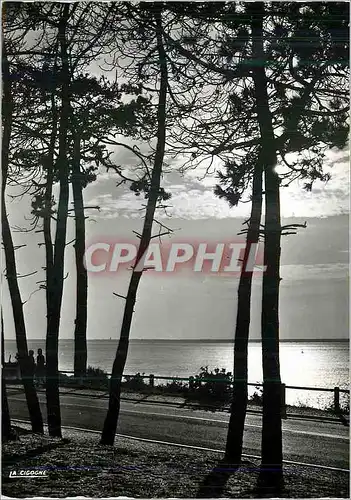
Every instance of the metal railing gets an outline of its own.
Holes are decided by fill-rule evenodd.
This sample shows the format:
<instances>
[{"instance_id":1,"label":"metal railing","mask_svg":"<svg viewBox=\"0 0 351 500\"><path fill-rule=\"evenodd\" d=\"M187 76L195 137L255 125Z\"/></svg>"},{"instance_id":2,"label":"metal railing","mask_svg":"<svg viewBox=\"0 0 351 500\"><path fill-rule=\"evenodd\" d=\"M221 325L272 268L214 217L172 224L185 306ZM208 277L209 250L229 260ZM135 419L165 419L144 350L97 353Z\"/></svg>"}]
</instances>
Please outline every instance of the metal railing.
<instances>
[{"instance_id":1,"label":"metal railing","mask_svg":"<svg viewBox=\"0 0 351 500\"><path fill-rule=\"evenodd\" d=\"M123 375L122 380L128 381L138 379L143 381L147 378L149 382L148 384L152 389L155 385L155 380L174 381L183 382L187 383L190 391L196 389L203 383L210 382L226 384L228 386L232 386L233 382L233 378L228 376L221 378L220 375L216 377L207 377L209 378L195 376L183 377L160 376L152 374L147 375L138 373L133 375ZM340 398L341 394L350 394L350 390L337 387L332 388L303 386L287 385L283 383L280 383L281 397L281 407L282 417L286 419L286 390L311 391L326 392L333 393L333 408L335 412L339 414L341 411L341 407ZM264 387L263 382L248 382L247 385L257 387ZM74 375L73 370L61 370L59 374L67 374ZM94 376L90 378L98 381L98 377ZM20 379L19 371L15 378ZM106 373L107 377L111 377L111 373ZM10 376L7 380L12 380Z\"/></svg>"},{"instance_id":2,"label":"metal railing","mask_svg":"<svg viewBox=\"0 0 351 500\"><path fill-rule=\"evenodd\" d=\"M121 380L125 379L126 381L137 378L142 380L147 379L149 380L149 386L153 388L155 385L155 380L163 380L187 382L190 390L196 383L210 382L223 383L229 385L233 385L233 379L223 378L215 377L217 378L206 378L193 376L187 377L181 377L159 376L152 374L147 375L143 374L135 374L133 375L123 375ZM333 408L336 413L341 413L340 396L342 394L350 394L350 390L337 387L331 388L288 385L280 382L281 398L281 407L282 417L286 419L286 390L292 389L293 390L299 390L325 392L334 393L333 404ZM260 382L248 382L247 385L257 387L264 387L264 383ZM59 371L63 374L74 374L74 372L70 370ZM107 377L111 377L111 373L107 373Z\"/></svg>"}]
</instances>

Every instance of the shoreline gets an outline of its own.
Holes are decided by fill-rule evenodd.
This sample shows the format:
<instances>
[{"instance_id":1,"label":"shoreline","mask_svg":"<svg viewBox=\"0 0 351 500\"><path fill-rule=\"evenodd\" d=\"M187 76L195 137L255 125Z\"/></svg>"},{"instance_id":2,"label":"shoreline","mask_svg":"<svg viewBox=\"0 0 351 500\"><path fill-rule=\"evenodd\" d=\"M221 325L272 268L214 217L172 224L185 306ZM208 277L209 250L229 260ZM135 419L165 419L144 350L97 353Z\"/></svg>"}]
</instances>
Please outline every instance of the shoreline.
<instances>
[{"instance_id":1,"label":"shoreline","mask_svg":"<svg viewBox=\"0 0 351 500\"><path fill-rule=\"evenodd\" d=\"M121 396L121 401L143 402L149 404L159 404L169 406L174 406L208 411L212 413L215 412L230 412L230 407L229 403L220 403L214 404L205 400L190 399L178 394L150 392L148 391L127 389L122 387ZM332 407L326 409L322 409L301 405L286 405L286 410L287 418L292 417L312 419L321 419L335 421L341 421L345 425L349 425L349 413L345 412L337 415ZM108 399L109 395L108 389L79 388L67 386L60 386L60 394L65 395L75 395L89 398ZM262 414L262 405L249 400L247 407L248 413ZM15 393L22 392L23 388L21 384L7 384L8 395L11 395L11 390L15 389ZM38 393L45 393L45 388L37 388Z\"/></svg>"}]
</instances>

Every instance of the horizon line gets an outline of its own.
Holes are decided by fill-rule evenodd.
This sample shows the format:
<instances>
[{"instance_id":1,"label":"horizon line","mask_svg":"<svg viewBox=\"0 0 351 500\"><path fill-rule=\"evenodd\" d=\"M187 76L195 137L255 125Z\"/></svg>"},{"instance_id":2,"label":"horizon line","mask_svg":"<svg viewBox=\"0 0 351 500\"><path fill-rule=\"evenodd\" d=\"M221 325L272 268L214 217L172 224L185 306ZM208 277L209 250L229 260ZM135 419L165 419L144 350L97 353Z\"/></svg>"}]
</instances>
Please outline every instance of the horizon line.
<instances>
[{"instance_id":1,"label":"horizon line","mask_svg":"<svg viewBox=\"0 0 351 500\"><path fill-rule=\"evenodd\" d=\"M134 341L166 341L179 342L177 341L186 342L231 342L236 339L230 338L223 338L219 339L211 338L133 338L128 340L131 342ZM278 339L282 342L310 342L317 341L315 342L332 341L350 341L349 337L342 338L341 336L337 338L284 338ZM120 340L117 338L108 337L110 338L88 338L87 341L105 341ZM30 339L26 338L28 342L37 341L45 341L47 338L36 338ZM263 339L258 338L256 339L249 339L249 342L259 342ZM4 338L5 341L16 341L16 338ZM59 340L74 340L73 336L72 338L59 338Z\"/></svg>"}]
</instances>

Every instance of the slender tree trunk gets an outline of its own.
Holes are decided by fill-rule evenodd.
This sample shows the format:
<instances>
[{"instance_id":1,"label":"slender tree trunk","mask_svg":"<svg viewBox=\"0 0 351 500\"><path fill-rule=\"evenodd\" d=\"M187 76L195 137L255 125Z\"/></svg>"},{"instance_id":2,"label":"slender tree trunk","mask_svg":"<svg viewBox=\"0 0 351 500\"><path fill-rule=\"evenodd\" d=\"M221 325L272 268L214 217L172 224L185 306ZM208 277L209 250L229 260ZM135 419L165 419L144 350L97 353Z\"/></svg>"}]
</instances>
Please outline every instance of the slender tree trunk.
<instances>
[{"instance_id":1,"label":"slender tree trunk","mask_svg":"<svg viewBox=\"0 0 351 500\"><path fill-rule=\"evenodd\" d=\"M46 173L45 202L45 209L43 219L43 229L45 249L46 269L46 295L47 319L49 316L49 304L50 306L49 284L52 273L54 256L53 251L53 247L51 231L52 207L52 193L54 178L54 161L55 147L57 136L57 130L58 114L53 93L51 97L52 115L52 127L50 137L49 152L46 167Z\"/></svg>"},{"instance_id":2,"label":"slender tree trunk","mask_svg":"<svg viewBox=\"0 0 351 500\"><path fill-rule=\"evenodd\" d=\"M7 396L7 391L5 378L4 371L4 364L2 370L2 379L1 384L2 398L2 439L5 441L11 440L13 436L11 428L11 424L10 415Z\"/></svg>"},{"instance_id":3,"label":"slender tree trunk","mask_svg":"<svg viewBox=\"0 0 351 500\"><path fill-rule=\"evenodd\" d=\"M48 290L47 296L49 300L46 347L47 364L46 377L46 394L48 427L50 436L61 437L61 420L59 390L58 351L58 342L63 289L64 277L64 258L65 252L69 194L68 144L68 136L70 105L70 94L69 87L70 79L66 30L69 16L70 4L63 4L58 34L60 46L61 70L61 108L59 130L59 150L57 164L60 188L56 227L53 268L47 284Z\"/></svg>"},{"instance_id":4,"label":"slender tree trunk","mask_svg":"<svg viewBox=\"0 0 351 500\"><path fill-rule=\"evenodd\" d=\"M16 340L19 359L20 370L33 432L39 433L43 433L43 420L31 370L28 364L28 351L25 324L23 310L23 306L17 280L17 275L14 248L8 218L6 213L5 194L5 190L3 185L2 194L2 236L5 254L6 272L6 277L8 282L13 312L16 336ZM3 184L5 184L4 179L3 175Z\"/></svg>"},{"instance_id":5,"label":"slender tree trunk","mask_svg":"<svg viewBox=\"0 0 351 500\"><path fill-rule=\"evenodd\" d=\"M262 467L260 478L266 486L280 487L282 479L282 433L281 410L281 385L279 355L279 292L280 278L279 274L280 258L281 220L280 222L279 178L274 169L277 163L276 147L267 91L267 82L264 64L265 57L263 43L264 2L253 2L246 6L252 17L253 58L256 63L253 69L253 76L255 88L257 107L257 113L262 143L262 151L264 166L265 192L265 237L264 260L266 267L263 278L261 327L262 333L263 388Z\"/></svg>"},{"instance_id":6,"label":"slender tree trunk","mask_svg":"<svg viewBox=\"0 0 351 500\"><path fill-rule=\"evenodd\" d=\"M51 385L48 381L50 370L52 366L52 362L48 353L49 321L52 296L52 280L54 264L54 251L51 231L52 209L52 192L54 180L55 144L56 145L58 122L58 113L55 101L54 94L51 95L52 127L50 137L49 152L46 167L46 184L44 198L45 207L43 219L43 230L45 250L45 263L46 285L46 302L47 322L46 345L46 362L45 385L47 391L48 384ZM47 400L47 413L51 415L52 411L50 405ZM53 431L49 427L49 433Z\"/></svg>"},{"instance_id":7,"label":"slender tree trunk","mask_svg":"<svg viewBox=\"0 0 351 500\"><path fill-rule=\"evenodd\" d=\"M161 12L158 9L155 13L157 45L160 64L160 85L157 118L158 127L157 136L157 143L154 164L152 173L150 191L146 211L145 219L139 247L126 298L126 301L119 342L113 366L110 382L110 387L109 406L106 418L104 424L101 437L101 444L108 445L113 445L117 428L120 406L120 397L122 377L127 357L130 331L137 291L142 274L142 270L138 272L136 269L148 247L152 236L152 228L156 206L158 201L165 147L166 131L166 112L167 82L168 78L167 69L166 56L163 44Z\"/></svg>"},{"instance_id":8,"label":"slender tree trunk","mask_svg":"<svg viewBox=\"0 0 351 500\"><path fill-rule=\"evenodd\" d=\"M28 352L25 323L23 309L23 305L18 284L14 246L6 209L6 184L8 172L10 140L11 138L13 106L9 68L6 54L3 46L2 60L3 80L3 88L2 111L3 123L2 146L2 174L1 207L2 237L5 255L6 273L9 289L13 313L20 370L33 432L39 433L43 433L43 420L31 370L28 361Z\"/></svg>"},{"instance_id":9,"label":"slender tree trunk","mask_svg":"<svg viewBox=\"0 0 351 500\"><path fill-rule=\"evenodd\" d=\"M6 383L4 370L5 364L4 351L5 353L4 331L3 312L1 307L1 358L2 372L1 376L2 406L2 439L5 441L10 440L14 437L11 431L11 422L9 408L8 404Z\"/></svg>"},{"instance_id":10,"label":"slender tree trunk","mask_svg":"<svg viewBox=\"0 0 351 500\"><path fill-rule=\"evenodd\" d=\"M86 339L87 321L87 304L88 284L87 271L84 265L85 239L85 220L83 194L83 189L81 180L80 161L80 136L76 130L74 141L74 153L72 179L72 185L74 205L75 221L75 249L76 271L77 275L76 280L76 313L74 339L74 377L81 378L86 375L87 353L87 343Z\"/></svg>"},{"instance_id":11,"label":"slender tree trunk","mask_svg":"<svg viewBox=\"0 0 351 500\"><path fill-rule=\"evenodd\" d=\"M253 176L252 199L252 204L251 213L247 235L247 240L243 260L238 290L238 299L234 349L234 375L233 398L231 406L231 413L228 430L226 446L226 458L232 465L239 465L241 461L243 442L244 427L247 407L248 393L248 349L250 318L251 294L253 271L245 269L249 260L251 247L259 242L259 233L262 211L262 164L259 157Z\"/></svg>"},{"instance_id":12,"label":"slender tree trunk","mask_svg":"<svg viewBox=\"0 0 351 500\"><path fill-rule=\"evenodd\" d=\"M264 480L278 486L282 478L282 462L283 458L282 443L281 398L281 384L279 350L279 293L280 277L279 273L280 263L280 211L279 188L280 182L278 177L274 172L266 171L265 176L265 184L266 198L265 241L264 262L267 267L263 278L262 301L262 315L261 319L262 339L263 381L264 381L263 394L262 462L263 472L261 476ZM275 468L275 473L270 472Z\"/></svg>"}]
</instances>

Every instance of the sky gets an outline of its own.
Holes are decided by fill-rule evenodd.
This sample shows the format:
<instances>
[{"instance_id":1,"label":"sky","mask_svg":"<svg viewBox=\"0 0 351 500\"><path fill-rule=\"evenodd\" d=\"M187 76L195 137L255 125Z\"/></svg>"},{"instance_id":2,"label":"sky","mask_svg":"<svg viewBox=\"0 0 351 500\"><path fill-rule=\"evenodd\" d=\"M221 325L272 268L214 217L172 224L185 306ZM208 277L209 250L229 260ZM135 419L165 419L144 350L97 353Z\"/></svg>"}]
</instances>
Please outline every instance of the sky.
<instances>
[{"instance_id":1,"label":"sky","mask_svg":"<svg viewBox=\"0 0 351 500\"><path fill-rule=\"evenodd\" d=\"M327 184L318 181L311 193L304 192L298 183L282 189L281 198L283 223L307 223L306 229L300 229L298 234L284 237L282 243L280 326L282 339L346 339L349 335L348 275L349 189L349 161L347 151L331 151L324 167L333 175ZM138 293L130 339L232 339L234 334L238 277L188 272L158 275L145 272ZM249 203L243 203L233 208L212 193L216 180L214 174L202 179L202 172L193 170L180 175L175 168L164 176L162 186L172 194L167 213L159 212L158 219L174 230L173 237L163 237L163 241L175 239L186 242L190 240L219 242L238 239L237 235L249 210ZM101 172L96 181L84 190L85 206L100 205L100 211L90 210L87 225L87 241L136 241L133 231L140 231L143 220L142 204L146 202L124 187L116 187L117 178L115 174ZM19 280L23 299L28 339L45 338L45 298L43 290L39 291L37 282L43 279L44 257L41 234L33 232L13 232L15 244L27 244L16 252L19 274L37 273ZM112 293L125 295L130 271L89 276L88 308L88 339L118 338L125 301ZM67 247L65 267L68 274L65 284L61 322L60 338L73 338L75 310L75 276L73 248L71 244ZM254 279L250 339L260 338L260 319L261 281L259 275ZM7 202L11 225L28 227L28 198ZM13 321L6 281L3 286L5 338L14 339ZM124 149L115 152L121 164L132 167L134 159ZM70 220L67 241L73 238L73 224Z\"/></svg>"},{"instance_id":2,"label":"sky","mask_svg":"<svg viewBox=\"0 0 351 500\"><path fill-rule=\"evenodd\" d=\"M281 339L349 338L348 307L349 160L347 151L334 150L329 153L323 168L333 176L328 183L317 181L311 193L304 192L298 181L281 190L281 211L284 223L307 223L306 229L300 229L297 235L284 237L282 242L280 319ZM130 338L212 339L232 339L234 334L238 277L188 272L157 275L148 272L143 275L137 299ZM232 208L224 201L215 196L213 190L217 181L214 172L204 177L205 167L179 174L180 158L163 177L162 186L173 195L166 212L158 213L158 219L174 230L171 240L221 241L236 240L244 219L248 217L250 208L248 202ZM119 180L116 174L100 171L96 181L84 190L85 206L100 206L100 210L87 210L87 243L93 241L136 240L133 231L141 231L144 199L136 196L125 186L115 187ZM34 274L19 279L29 339L45 338L46 328L45 291L37 289L44 278L44 251L41 232L14 232L13 237L16 245L27 245L16 251L19 275ZM124 295L131 272L123 272L89 276L88 301L88 339L119 338L124 302L113 293ZM65 270L68 274L65 282L60 333L60 338L73 338L75 311L75 283L74 252L71 243L66 249ZM13 200L7 197L8 211L12 227L29 227L30 206L28 197ZM260 315L261 283L259 275L254 279L252 305L251 339L258 339L260 335ZM2 293L6 339L15 339L13 320L6 280L3 279ZM121 148L115 150L113 160L132 174L137 160L130 151ZM74 233L73 222L69 220L67 241L71 241ZM101 70L95 61L89 71L100 77Z\"/></svg>"}]
</instances>

